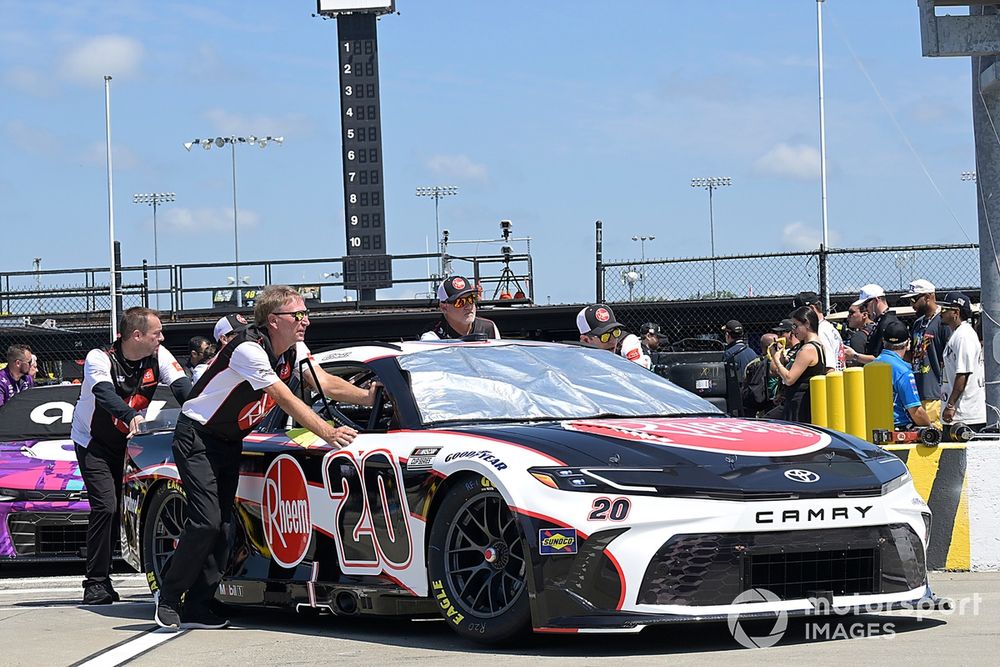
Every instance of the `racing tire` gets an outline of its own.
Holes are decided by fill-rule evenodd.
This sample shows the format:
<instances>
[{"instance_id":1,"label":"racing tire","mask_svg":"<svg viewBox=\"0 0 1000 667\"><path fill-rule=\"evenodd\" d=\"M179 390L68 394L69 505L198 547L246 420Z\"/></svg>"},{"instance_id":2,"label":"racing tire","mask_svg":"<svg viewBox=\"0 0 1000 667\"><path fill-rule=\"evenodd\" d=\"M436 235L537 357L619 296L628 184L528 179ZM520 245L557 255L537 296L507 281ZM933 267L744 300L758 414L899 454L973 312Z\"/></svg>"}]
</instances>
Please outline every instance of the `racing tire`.
<instances>
[{"instance_id":1,"label":"racing tire","mask_svg":"<svg viewBox=\"0 0 1000 667\"><path fill-rule=\"evenodd\" d=\"M142 524L142 561L150 588L154 592L159 589L160 577L164 564L173 552L182 531L185 517L186 498L179 484L171 481L157 486L145 512L145 519Z\"/></svg>"},{"instance_id":2,"label":"racing tire","mask_svg":"<svg viewBox=\"0 0 1000 667\"><path fill-rule=\"evenodd\" d=\"M428 555L429 593L449 627L462 637L481 643L498 644L526 633L531 627L527 577L529 567L528 548L517 519L494 486L487 478L471 477L450 488L437 513L430 531Z\"/></svg>"}]
</instances>

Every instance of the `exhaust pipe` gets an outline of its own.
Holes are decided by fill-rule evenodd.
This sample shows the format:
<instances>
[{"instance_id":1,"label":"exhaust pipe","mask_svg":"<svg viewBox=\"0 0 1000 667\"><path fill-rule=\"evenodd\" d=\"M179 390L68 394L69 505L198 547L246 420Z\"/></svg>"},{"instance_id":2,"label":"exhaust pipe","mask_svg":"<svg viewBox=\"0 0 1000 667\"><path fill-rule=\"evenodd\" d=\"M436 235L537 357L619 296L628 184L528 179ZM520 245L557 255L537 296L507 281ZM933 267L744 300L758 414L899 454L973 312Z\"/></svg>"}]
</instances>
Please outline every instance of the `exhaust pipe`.
<instances>
[{"instance_id":1,"label":"exhaust pipe","mask_svg":"<svg viewBox=\"0 0 1000 667\"><path fill-rule=\"evenodd\" d=\"M342 591L336 595L335 602L338 612L345 615L352 615L357 613L358 609L358 603L357 598L353 593Z\"/></svg>"}]
</instances>

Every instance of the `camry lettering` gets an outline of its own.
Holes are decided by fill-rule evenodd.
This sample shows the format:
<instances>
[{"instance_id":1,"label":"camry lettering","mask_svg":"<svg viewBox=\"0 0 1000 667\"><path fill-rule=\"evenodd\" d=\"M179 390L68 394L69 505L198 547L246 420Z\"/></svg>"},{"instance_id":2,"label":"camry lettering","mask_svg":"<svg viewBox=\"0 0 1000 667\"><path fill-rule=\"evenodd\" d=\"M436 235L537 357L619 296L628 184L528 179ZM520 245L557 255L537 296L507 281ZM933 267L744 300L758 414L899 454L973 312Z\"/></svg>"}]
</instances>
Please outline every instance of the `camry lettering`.
<instances>
[{"instance_id":1,"label":"camry lettering","mask_svg":"<svg viewBox=\"0 0 1000 667\"><path fill-rule=\"evenodd\" d=\"M873 506L867 506L842 507L809 509L804 512L796 509L790 509L784 510L779 513L774 511L758 511L754 517L757 524L792 523L807 523L815 521L836 520L841 519L850 520L852 511L857 514L856 518L864 519Z\"/></svg>"},{"instance_id":2,"label":"camry lettering","mask_svg":"<svg viewBox=\"0 0 1000 667\"><path fill-rule=\"evenodd\" d=\"M474 459L481 460L493 466L496 470L501 471L507 469L507 464L503 462L489 451L466 451L464 452L456 452L449 454L445 457L445 462L449 462L453 460L464 459Z\"/></svg>"}]
</instances>

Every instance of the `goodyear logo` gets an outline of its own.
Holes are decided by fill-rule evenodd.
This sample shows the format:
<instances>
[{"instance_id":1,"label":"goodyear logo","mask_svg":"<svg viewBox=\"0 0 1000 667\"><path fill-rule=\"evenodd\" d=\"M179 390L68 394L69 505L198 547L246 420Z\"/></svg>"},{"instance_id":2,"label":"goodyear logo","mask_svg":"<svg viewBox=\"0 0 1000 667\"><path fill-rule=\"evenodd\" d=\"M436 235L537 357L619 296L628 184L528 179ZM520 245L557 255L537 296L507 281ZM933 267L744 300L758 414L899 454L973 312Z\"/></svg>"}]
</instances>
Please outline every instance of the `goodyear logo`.
<instances>
[{"instance_id":1,"label":"goodyear logo","mask_svg":"<svg viewBox=\"0 0 1000 667\"><path fill-rule=\"evenodd\" d=\"M565 528L558 529L539 529L539 551L540 555L577 554L577 533L575 529Z\"/></svg>"}]
</instances>

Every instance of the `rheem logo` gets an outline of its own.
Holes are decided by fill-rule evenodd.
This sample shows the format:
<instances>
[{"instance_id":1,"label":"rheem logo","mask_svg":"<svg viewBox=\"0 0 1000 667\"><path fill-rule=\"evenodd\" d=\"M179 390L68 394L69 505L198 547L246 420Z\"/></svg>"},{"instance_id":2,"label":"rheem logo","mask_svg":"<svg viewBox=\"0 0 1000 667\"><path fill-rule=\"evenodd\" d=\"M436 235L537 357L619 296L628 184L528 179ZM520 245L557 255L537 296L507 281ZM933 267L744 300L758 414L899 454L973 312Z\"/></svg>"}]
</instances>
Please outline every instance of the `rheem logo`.
<instances>
[{"instance_id":1,"label":"rheem logo","mask_svg":"<svg viewBox=\"0 0 1000 667\"><path fill-rule=\"evenodd\" d=\"M296 460L286 455L280 455L272 462L265 474L262 504L263 523L265 538L274 560L283 567L292 568L299 564L307 553L312 531L312 526L308 494L308 486L304 473Z\"/></svg>"}]
</instances>

